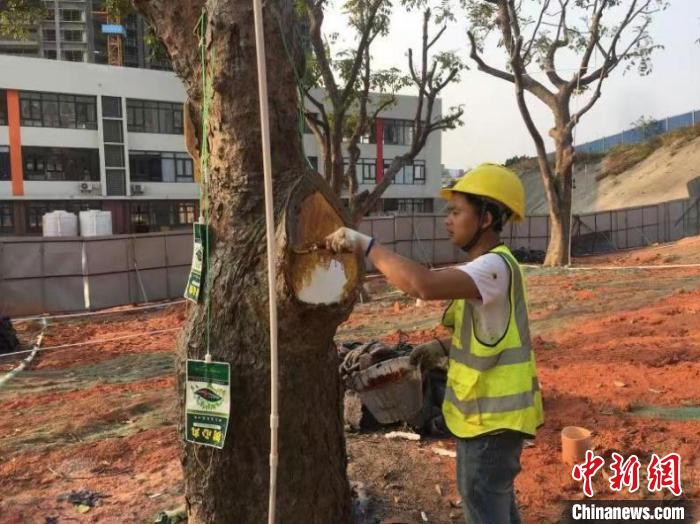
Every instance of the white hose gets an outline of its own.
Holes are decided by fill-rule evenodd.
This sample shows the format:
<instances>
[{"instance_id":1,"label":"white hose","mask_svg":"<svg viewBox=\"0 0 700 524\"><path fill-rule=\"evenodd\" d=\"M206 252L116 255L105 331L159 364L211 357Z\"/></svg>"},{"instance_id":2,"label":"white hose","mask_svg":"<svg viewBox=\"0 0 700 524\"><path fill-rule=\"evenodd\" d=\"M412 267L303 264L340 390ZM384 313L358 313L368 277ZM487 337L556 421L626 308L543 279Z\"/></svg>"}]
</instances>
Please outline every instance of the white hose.
<instances>
[{"instance_id":1,"label":"white hose","mask_svg":"<svg viewBox=\"0 0 700 524\"><path fill-rule=\"evenodd\" d=\"M268 95L266 71L263 21L261 0L253 0L259 94L260 114L262 141L267 247L269 306L270 324L270 361L271 383L270 446L270 477L268 519L269 524L275 524L278 452L278 427L279 423L278 408L278 343L276 292L275 288L276 278L276 253L273 205L273 194L271 170L271 158L269 124Z\"/></svg>"}]
</instances>

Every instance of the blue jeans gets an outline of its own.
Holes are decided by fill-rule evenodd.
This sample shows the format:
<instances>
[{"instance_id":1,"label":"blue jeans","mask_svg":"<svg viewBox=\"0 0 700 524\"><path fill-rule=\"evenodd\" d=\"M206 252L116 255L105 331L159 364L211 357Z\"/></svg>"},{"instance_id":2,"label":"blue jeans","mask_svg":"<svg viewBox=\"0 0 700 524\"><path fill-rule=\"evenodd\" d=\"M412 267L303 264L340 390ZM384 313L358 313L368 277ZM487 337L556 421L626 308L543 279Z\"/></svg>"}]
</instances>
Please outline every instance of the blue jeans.
<instances>
[{"instance_id":1,"label":"blue jeans","mask_svg":"<svg viewBox=\"0 0 700 524\"><path fill-rule=\"evenodd\" d=\"M520 458L523 446L524 435L512 431L482 436L468 439L457 439L457 484L462 500L466 524L517 524L521 522L515 498L514 479L520 471Z\"/></svg>"}]
</instances>

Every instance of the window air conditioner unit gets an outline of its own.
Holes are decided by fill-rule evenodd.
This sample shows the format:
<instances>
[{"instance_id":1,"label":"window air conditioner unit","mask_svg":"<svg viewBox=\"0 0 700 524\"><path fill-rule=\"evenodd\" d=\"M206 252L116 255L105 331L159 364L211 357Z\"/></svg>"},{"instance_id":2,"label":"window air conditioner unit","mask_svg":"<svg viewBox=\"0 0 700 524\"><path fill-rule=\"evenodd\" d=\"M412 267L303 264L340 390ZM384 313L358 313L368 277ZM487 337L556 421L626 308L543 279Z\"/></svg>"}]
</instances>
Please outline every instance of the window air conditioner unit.
<instances>
[{"instance_id":1,"label":"window air conditioner unit","mask_svg":"<svg viewBox=\"0 0 700 524\"><path fill-rule=\"evenodd\" d=\"M131 184L131 194L134 195L139 195L143 194L143 186L140 184Z\"/></svg>"},{"instance_id":2,"label":"window air conditioner unit","mask_svg":"<svg viewBox=\"0 0 700 524\"><path fill-rule=\"evenodd\" d=\"M79 185L79 189L81 193L90 193L92 190L92 185L86 182L81 182Z\"/></svg>"},{"instance_id":3,"label":"window air conditioner unit","mask_svg":"<svg viewBox=\"0 0 700 524\"><path fill-rule=\"evenodd\" d=\"M99 182L94 182L90 184L92 191L97 192L101 192L101 183Z\"/></svg>"}]
</instances>

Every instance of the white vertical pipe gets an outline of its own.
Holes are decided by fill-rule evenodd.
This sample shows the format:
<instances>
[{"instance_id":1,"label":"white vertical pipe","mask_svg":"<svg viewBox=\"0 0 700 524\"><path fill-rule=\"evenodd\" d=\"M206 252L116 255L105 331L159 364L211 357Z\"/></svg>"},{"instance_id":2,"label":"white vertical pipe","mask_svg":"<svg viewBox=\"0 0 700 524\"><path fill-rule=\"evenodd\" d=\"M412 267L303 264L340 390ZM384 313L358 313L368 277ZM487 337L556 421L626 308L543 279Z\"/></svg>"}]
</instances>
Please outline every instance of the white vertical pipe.
<instances>
[{"instance_id":1,"label":"white vertical pipe","mask_svg":"<svg viewBox=\"0 0 700 524\"><path fill-rule=\"evenodd\" d=\"M267 246L270 331L271 408L270 421L271 434L270 439L270 477L268 519L269 524L275 524L278 452L278 427L279 423L278 408L278 346L276 292L275 288L276 278L276 250L273 205L273 194L271 170L271 159L268 99L262 7L261 0L253 0L258 79L264 177L265 209Z\"/></svg>"}]
</instances>

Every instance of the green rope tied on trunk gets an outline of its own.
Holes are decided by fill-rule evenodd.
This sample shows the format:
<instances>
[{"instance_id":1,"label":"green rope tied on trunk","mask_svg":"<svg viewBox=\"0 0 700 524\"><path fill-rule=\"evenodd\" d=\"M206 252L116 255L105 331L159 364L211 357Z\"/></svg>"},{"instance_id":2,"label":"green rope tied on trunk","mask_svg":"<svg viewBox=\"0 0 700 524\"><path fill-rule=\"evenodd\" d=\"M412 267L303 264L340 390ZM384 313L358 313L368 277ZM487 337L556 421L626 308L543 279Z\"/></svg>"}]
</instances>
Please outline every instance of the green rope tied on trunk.
<instances>
[{"instance_id":1,"label":"green rope tied on trunk","mask_svg":"<svg viewBox=\"0 0 700 524\"><path fill-rule=\"evenodd\" d=\"M206 37L207 17L206 10L202 7L202 12L198 21L198 30L201 66L201 87L202 109L201 115L202 125L200 156L200 170L201 174L200 187L200 222L202 218L202 208L204 215L204 222L205 268L206 272L204 286L206 326L205 342L206 346L206 360L210 361L211 302L209 288L210 275L209 266L211 246L210 239L209 180L209 149L208 145L209 125L209 107L212 90L211 81L207 77L206 44Z\"/></svg>"}]
</instances>

